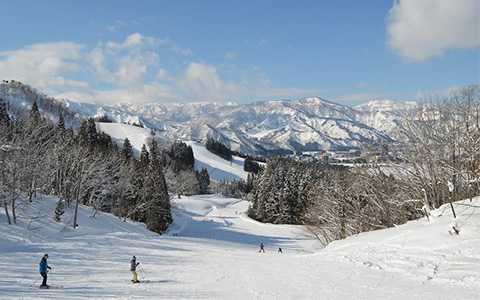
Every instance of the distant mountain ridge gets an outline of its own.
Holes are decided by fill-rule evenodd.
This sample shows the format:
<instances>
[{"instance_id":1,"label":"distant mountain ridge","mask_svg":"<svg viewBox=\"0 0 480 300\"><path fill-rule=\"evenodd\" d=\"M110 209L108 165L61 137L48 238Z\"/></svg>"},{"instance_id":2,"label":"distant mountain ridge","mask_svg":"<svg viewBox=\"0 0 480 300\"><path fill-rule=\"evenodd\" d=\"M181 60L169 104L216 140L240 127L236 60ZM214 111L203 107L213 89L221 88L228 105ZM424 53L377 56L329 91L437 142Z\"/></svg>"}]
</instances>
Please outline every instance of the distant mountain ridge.
<instances>
[{"instance_id":1,"label":"distant mountain ridge","mask_svg":"<svg viewBox=\"0 0 480 300\"><path fill-rule=\"evenodd\" d=\"M168 105L160 104L122 104L107 106L56 99L43 95L27 85L15 82L0 83L0 96L9 102L11 106L19 110L28 106L35 100L41 109L53 118L62 110L73 125L82 117L95 117L106 116L115 122L140 125L155 130L161 137L172 140L205 140L208 136L220 141L234 150L247 154L264 155L297 151L337 150L356 148L366 144L371 145L392 142L402 112L416 106L414 102L400 102L388 100L376 100L352 107L316 97L312 97L289 101L285 100L248 103L244 104L192 103Z\"/></svg>"}]
</instances>

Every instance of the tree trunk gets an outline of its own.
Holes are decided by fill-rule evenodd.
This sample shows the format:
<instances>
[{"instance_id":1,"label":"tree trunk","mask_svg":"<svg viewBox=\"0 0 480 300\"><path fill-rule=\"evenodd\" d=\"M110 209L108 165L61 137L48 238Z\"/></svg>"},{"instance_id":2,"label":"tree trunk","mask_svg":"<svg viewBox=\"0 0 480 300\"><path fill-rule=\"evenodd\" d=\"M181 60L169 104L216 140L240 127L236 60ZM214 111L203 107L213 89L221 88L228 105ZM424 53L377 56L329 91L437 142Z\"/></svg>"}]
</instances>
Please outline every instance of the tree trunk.
<instances>
[{"instance_id":1,"label":"tree trunk","mask_svg":"<svg viewBox=\"0 0 480 300\"><path fill-rule=\"evenodd\" d=\"M32 178L29 185L28 197L28 201L31 203L32 202L33 190L33 178Z\"/></svg>"},{"instance_id":2,"label":"tree trunk","mask_svg":"<svg viewBox=\"0 0 480 300\"><path fill-rule=\"evenodd\" d=\"M76 196L76 201L75 205L74 218L73 227L74 229L78 226L77 221L78 209L80 198L81 189L82 185L83 173L83 167L82 169L79 186Z\"/></svg>"},{"instance_id":3,"label":"tree trunk","mask_svg":"<svg viewBox=\"0 0 480 300\"><path fill-rule=\"evenodd\" d=\"M12 214L13 224L16 224L16 218L17 220L16 214L16 210L15 208L16 204L15 197L12 197L11 202L11 208Z\"/></svg>"},{"instance_id":4,"label":"tree trunk","mask_svg":"<svg viewBox=\"0 0 480 300\"><path fill-rule=\"evenodd\" d=\"M8 209L8 205L6 200L4 200L4 205L5 213L7 217L8 224L11 225L11 221Z\"/></svg>"},{"instance_id":5,"label":"tree trunk","mask_svg":"<svg viewBox=\"0 0 480 300\"><path fill-rule=\"evenodd\" d=\"M79 202L80 187L76 195L76 200L74 214L73 228L75 229L77 226L77 218ZM81 182L80 185L81 187Z\"/></svg>"}]
</instances>

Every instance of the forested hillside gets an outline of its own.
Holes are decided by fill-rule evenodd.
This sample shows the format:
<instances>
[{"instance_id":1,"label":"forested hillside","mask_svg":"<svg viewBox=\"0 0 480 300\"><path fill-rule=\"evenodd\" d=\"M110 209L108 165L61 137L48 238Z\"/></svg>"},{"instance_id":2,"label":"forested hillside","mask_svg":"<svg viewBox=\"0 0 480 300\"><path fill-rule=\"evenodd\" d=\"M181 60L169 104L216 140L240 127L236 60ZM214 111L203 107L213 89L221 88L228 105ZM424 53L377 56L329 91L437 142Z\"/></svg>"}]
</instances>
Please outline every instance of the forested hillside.
<instances>
[{"instance_id":1,"label":"forested hillside","mask_svg":"<svg viewBox=\"0 0 480 300\"><path fill-rule=\"evenodd\" d=\"M80 204L90 205L93 209L114 213L119 216L145 222L150 230L163 233L171 222L170 202L162 164L162 154L156 141L152 140L148 152L145 146L138 160L134 156L127 138L122 147L118 147L109 136L97 130L93 119L83 120L78 131L66 127L62 114L57 124L42 116L34 102L28 116L21 115L13 117L8 113L6 103L0 98L0 167L2 171L0 176L0 195L9 223L16 223L16 209L25 194L29 202L39 193L57 195L59 199L55 213L57 219L61 218L64 207L76 207ZM79 225L75 220L73 226Z\"/></svg>"}]
</instances>

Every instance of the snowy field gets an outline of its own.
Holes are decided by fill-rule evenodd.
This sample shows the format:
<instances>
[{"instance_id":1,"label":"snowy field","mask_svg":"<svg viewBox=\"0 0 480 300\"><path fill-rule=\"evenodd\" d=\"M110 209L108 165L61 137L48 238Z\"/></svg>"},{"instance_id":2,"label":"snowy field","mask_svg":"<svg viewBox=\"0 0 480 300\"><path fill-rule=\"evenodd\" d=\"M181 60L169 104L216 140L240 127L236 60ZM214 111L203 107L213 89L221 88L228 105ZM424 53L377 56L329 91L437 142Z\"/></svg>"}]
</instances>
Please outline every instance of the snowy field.
<instances>
[{"instance_id":1,"label":"snowy field","mask_svg":"<svg viewBox=\"0 0 480 300\"><path fill-rule=\"evenodd\" d=\"M460 235L449 235L448 230L452 220L449 209L443 208L437 209L431 223L423 219L390 229L361 234L333 243L324 249L300 226L262 224L245 217L247 202L210 195L186 197L175 201L174 222L167 235L159 236L146 230L142 224L121 220L109 214L99 213L93 219L91 208L80 207L79 226L74 232L68 225L53 222L52 213L56 199L49 197L38 199L20 209L18 225L7 226L3 208L0 213L0 299L480 299L480 209L456 205ZM49 282L55 289L39 290L38 262L44 253L50 253L49 263L54 269L49 275ZM140 276L144 283L134 285L130 282L129 261L134 254L141 264ZM259 242L265 243L267 253L258 253ZM64 216L65 223L71 223L71 212ZM480 206L480 198L467 203ZM278 247L283 247L283 255L276 252Z\"/></svg>"}]
</instances>

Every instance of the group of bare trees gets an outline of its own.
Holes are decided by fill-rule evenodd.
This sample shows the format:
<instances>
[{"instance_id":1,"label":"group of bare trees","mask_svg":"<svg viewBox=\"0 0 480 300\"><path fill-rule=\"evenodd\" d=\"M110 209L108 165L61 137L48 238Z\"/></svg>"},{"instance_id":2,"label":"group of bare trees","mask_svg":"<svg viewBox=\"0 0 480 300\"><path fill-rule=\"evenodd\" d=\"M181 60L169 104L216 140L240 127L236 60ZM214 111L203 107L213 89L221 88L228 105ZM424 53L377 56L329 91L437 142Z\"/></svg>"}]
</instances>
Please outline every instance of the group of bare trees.
<instances>
[{"instance_id":1,"label":"group of bare trees","mask_svg":"<svg viewBox=\"0 0 480 300\"><path fill-rule=\"evenodd\" d=\"M81 203L92 207L92 217L99 210L115 213L120 216L132 218L146 223L148 228L159 233L163 232L171 221L170 201L163 171L162 156L158 146L154 140L148 152L144 146L143 156L138 160L134 158L131 147L118 148L108 135L97 131L95 122L91 119L83 121L77 131L67 127L60 111L57 124L43 117L34 101L29 114L10 116L7 110L5 102L0 99L0 201L5 210L8 223L16 223L18 201L28 202L33 200L37 192L58 196L59 200L55 214L55 220L60 221L64 208L73 210L73 221L70 225L74 227L78 226L77 213L78 207Z\"/></svg>"},{"instance_id":2,"label":"group of bare trees","mask_svg":"<svg viewBox=\"0 0 480 300\"><path fill-rule=\"evenodd\" d=\"M403 172L410 182L411 188L424 196L428 205L432 207L437 207L445 203L478 195L480 184L479 180L480 172L480 87L476 85L455 90L447 97L430 99L426 102L419 105L417 109L409 112L401 126L401 132L405 143L404 160L408 163L403 167Z\"/></svg>"}]
</instances>

